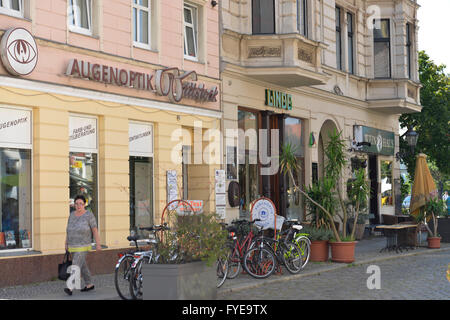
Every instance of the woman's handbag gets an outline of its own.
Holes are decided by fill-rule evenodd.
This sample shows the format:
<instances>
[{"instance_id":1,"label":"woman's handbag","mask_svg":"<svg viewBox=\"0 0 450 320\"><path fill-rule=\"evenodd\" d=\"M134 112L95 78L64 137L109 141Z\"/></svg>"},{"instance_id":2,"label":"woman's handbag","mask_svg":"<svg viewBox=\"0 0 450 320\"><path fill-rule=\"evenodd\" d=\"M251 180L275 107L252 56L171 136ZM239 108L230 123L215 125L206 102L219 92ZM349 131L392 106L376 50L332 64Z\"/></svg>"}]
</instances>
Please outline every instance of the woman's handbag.
<instances>
[{"instance_id":1,"label":"woman's handbag","mask_svg":"<svg viewBox=\"0 0 450 320\"><path fill-rule=\"evenodd\" d=\"M64 256L63 261L63 262L59 264L58 265L58 279L66 281L70 276L69 272L68 274L67 271L68 267L72 265L72 261L70 258L70 254L67 250Z\"/></svg>"}]
</instances>

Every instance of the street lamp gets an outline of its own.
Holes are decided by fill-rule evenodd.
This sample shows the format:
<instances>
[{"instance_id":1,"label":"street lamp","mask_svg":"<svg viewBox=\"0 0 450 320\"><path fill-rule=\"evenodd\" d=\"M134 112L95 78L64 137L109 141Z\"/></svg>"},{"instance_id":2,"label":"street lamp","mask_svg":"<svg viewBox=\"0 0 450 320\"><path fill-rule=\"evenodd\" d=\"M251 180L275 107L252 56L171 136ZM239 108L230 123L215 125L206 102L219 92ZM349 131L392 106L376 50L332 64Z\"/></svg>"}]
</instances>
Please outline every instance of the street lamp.
<instances>
[{"instance_id":1,"label":"street lamp","mask_svg":"<svg viewBox=\"0 0 450 320\"><path fill-rule=\"evenodd\" d=\"M419 134L411 128L408 128L407 132L401 137L403 137L404 136L407 143L410 148L410 149L409 153L408 151L400 150L400 151L396 153L396 160L398 161L402 160L407 156L414 153L414 148L415 148L417 144Z\"/></svg>"}]
</instances>

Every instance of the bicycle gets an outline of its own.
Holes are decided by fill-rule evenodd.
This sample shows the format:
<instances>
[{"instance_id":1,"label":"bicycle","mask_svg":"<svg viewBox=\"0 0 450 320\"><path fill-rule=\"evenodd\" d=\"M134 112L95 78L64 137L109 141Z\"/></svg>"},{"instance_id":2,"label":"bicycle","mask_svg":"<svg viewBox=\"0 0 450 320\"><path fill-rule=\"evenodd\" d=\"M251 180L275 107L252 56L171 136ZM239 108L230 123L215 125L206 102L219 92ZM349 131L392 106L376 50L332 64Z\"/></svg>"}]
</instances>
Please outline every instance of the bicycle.
<instances>
[{"instance_id":1,"label":"bicycle","mask_svg":"<svg viewBox=\"0 0 450 320\"><path fill-rule=\"evenodd\" d=\"M130 274L132 264L136 258L143 254L138 245L137 237L133 236L128 236L126 240L135 242L136 250L131 250L127 252L118 254L119 259L115 267L115 274L114 281L116 290L121 299L126 300L131 300L131 296L129 290L129 284L131 273ZM148 241L147 244L151 244Z\"/></svg>"},{"instance_id":2,"label":"bicycle","mask_svg":"<svg viewBox=\"0 0 450 320\"><path fill-rule=\"evenodd\" d=\"M242 228L242 225L246 225L250 226L260 219L256 219L252 221L244 220L238 220L232 221L232 226L228 226L227 228L233 241L228 244L231 250L231 253L228 261L229 265L229 269L227 277L228 279L232 279L236 278L239 274L241 270L242 264L242 260L245 254L251 247L251 245L255 236L251 228L248 233L244 237L243 233L240 237L237 236L238 228Z\"/></svg>"},{"instance_id":3,"label":"bicycle","mask_svg":"<svg viewBox=\"0 0 450 320\"><path fill-rule=\"evenodd\" d=\"M129 289L130 295L133 300L137 300L142 299L143 294L142 290L143 286L142 265L144 263L158 263L160 256L158 252L158 248L159 240L163 237L161 235L159 239L155 232L160 232L170 230L170 228L165 225L154 225L156 226L140 228L138 229L143 230L151 231L154 235L154 239L150 239L149 243L153 244L153 248L147 251L141 252L135 258L130 267L129 276ZM178 253L174 253L169 257L170 261L175 261L178 257Z\"/></svg>"}]
</instances>

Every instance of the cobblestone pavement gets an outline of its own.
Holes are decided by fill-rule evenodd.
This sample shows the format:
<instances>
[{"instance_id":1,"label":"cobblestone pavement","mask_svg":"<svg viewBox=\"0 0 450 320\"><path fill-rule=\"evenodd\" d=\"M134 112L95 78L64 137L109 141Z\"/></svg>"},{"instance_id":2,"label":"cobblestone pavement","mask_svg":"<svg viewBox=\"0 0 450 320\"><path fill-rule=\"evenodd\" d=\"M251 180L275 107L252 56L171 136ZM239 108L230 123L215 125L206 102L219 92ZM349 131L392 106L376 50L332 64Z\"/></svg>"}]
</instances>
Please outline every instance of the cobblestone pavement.
<instances>
[{"instance_id":1,"label":"cobblestone pavement","mask_svg":"<svg viewBox=\"0 0 450 320\"><path fill-rule=\"evenodd\" d=\"M233 291L219 294L218 299L223 300L300 300L304 299L317 300L331 300L335 299L346 300L423 300L450 300L450 282L445 278L450 262L450 251L433 252L429 253L402 257L360 265L350 265L334 270L286 281L279 281L265 284L253 289ZM380 269L380 289L368 289L367 281L374 273L366 273L369 265L377 265Z\"/></svg>"}]
</instances>

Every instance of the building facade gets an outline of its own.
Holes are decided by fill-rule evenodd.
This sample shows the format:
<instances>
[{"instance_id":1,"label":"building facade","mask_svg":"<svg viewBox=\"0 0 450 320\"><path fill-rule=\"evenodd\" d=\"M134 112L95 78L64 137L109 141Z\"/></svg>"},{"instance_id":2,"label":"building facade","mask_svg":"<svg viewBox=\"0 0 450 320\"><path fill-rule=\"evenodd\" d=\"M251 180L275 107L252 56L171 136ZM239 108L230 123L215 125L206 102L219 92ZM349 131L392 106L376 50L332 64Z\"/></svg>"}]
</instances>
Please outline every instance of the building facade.
<instances>
[{"instance_id":1,"label":"building facade","mask_svg":"<svg viewBox=\"0 0 450 320\"><path fill-rule=\"evenodd\" d=\"M104 253L130 245L126 238L131 233L140 233L139 227L160 223L163 209L170 197L202 200L204 212L214 207L214 169L220 169L220 162L207 161L187 162L192 157L209 155L207 141L196 148L191 147L196 134L205 139L209 129L220 130L222 114L220 100L218 7L205 0L175 1L139 0L56 0L50 1L8 0L0 2L1 63L0 68L0 209L1 216L0 264L14 268L14 262L24 255L36 258L61 254L64 250L65 234L68 215L75 195L82 194L88 198L88 207L96 217ZM168 171L176 173L175 194L167 189ZM35 281L43 278L35 273Z\"/></svg>"},{"instance_id":2,"label":"building facade","mask_svg":"<svg viewBox=\"0 0 450 320\"><path fill-rule=\"evenodd\" d=\"M227 209L227 218L248 216L251 202L261 195L272 199L279 214L288 218L305 219L304 203L292 192L291 182L278 172L267 170L272 164L262 158L266 154L261 139L271 144L272 162L276 160L277 147L289 141L296 149L296 155L302 170L297 179L297 185L308 185L323 176L324 150L330 131L340 132L347 145L348 164L341 182L344 191L346 180L352 178L352 171L361 165L365 167L370 180L372 193L367 212L371 214L371 223L382 223L382 214L394 214L401 211L399 164L395 156L399 147L399 116L403 113L420 112L417 43L417 2L408 0L371 1L349 0L255 0L251 1L225 0L221 2L221 77L223 84L224 140L224 159L234 159L235 145L240 149L238 160L227 162L227 179L240 182L239 203ZM242 128L240 143L232 143L237 139L233 132Z\"/></svg>"}]
</instances>

